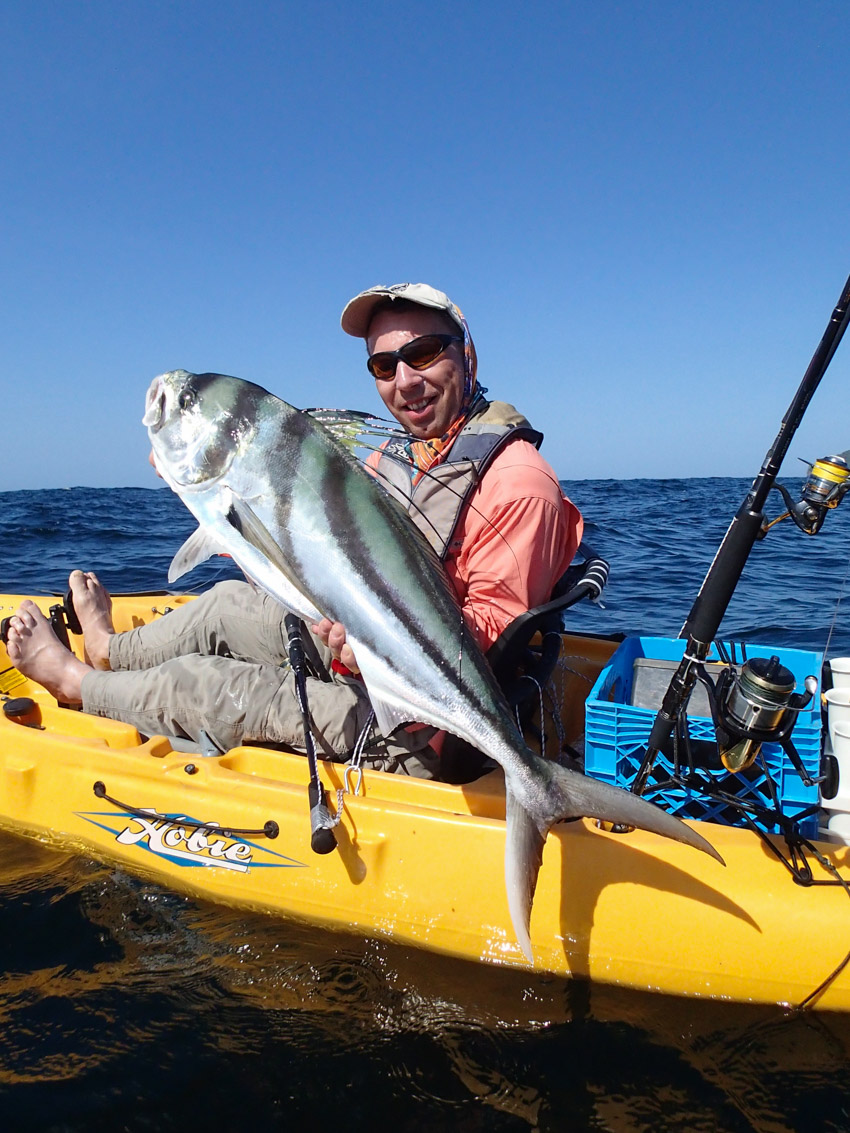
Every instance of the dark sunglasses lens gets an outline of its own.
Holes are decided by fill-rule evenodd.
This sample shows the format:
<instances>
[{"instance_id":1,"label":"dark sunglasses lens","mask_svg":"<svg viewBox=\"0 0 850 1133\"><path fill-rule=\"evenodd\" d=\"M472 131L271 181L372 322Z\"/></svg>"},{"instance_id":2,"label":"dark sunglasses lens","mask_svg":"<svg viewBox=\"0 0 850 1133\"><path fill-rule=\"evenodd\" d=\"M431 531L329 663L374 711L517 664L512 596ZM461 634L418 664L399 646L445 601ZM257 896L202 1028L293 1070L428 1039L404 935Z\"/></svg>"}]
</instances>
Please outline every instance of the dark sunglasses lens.
<instances>
[{"instance_id":1,"label":"dark sunglasses lens","mask_svg":"<svg viewBox=\"0 0 850 1133\"><path fill-rule=\"evenodd\" d=\"M367 365L369 370L376 379L388 379L394 376L397 363L396 355L391 352L383 352L372 355L368 360Z\"/></svg>"},{"instance_id":2,"label":"dark sunglasses lens","mask_svg":"<svg viewBox=\"0 0 850 1133\"><path fill-rule=\"evenodd\" d=\"M425 367L431 363L444 349L443 341L438 336L422 336L405 345L398 353L402 360L408 365L417 370Z\"/></svg>"},{"instance_id":3,"label":"dark sunglasses lens","mask_svg":"<svg viewBox=\"0 0 850 1133\"><path fill-rule=\"evenodd\" d=\"M385 380L394 377L399 359L415 370L424 369L434 361L446 348L453 339L452 336L426 335L412 340L396 351L380 352L372 355L367 361L367 367L376 379Z\"/></svg>"}]
</instances>

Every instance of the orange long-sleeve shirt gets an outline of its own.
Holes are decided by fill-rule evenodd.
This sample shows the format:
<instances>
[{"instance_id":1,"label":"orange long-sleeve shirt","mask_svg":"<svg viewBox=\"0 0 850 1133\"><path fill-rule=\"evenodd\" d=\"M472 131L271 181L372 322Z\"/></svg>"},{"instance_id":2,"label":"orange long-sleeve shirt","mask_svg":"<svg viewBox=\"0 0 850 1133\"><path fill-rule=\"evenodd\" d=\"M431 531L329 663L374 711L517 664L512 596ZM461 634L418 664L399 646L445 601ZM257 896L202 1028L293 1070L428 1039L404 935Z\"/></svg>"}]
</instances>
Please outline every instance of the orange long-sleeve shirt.
<instances>
[{"instance_id":1,"label":"orange long-sleeve shirt","mask_svg":"<svg viewBox=\"0 0 850 1133\"><path fill-rule=\"evenodd\" d=\"M498 453L464 507L446 556L445 567L458 595L466 621L485 653L511 621L527 610L548 600L555 583L569 565L581 540L583 528L581 513L562 491L553 470L530 442L518 439L510 442Z\"/></svg>"}]
</instances>

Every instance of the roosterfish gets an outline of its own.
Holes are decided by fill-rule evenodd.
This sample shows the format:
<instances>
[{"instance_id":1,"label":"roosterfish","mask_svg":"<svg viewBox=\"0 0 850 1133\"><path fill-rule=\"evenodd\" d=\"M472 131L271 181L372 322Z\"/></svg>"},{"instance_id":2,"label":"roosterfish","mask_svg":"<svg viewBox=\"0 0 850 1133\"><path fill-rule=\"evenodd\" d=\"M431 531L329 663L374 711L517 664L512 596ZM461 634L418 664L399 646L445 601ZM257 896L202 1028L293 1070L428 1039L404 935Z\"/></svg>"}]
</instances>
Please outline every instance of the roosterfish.
<instances>
[{"instance_id":1,"label":"roosterfish","mask_svg":"<svg viewBox=\"0 0 850 1133\"><path fill-rule=\"evenodd\" d=\"M429 723L466 741L503 767L506 798L505 873L508 907L516 939L531 963L530 913L548 829L561 820L582 817L639 827L683 842L722 860L707 840L679 819L626 790L597 781L532 752L481 650L465 625L456 596L436 554L406 514L327 426L251 382L223 375L175 370L156 377L148 390L145 417L157 470L195 516L200 525L177 552L169 570L169 583L213 555L227 553L249 578L302 620L316 621L323 617L344 624L381 732L386 736L404 723Z\"/></svg>"}]
</instances>

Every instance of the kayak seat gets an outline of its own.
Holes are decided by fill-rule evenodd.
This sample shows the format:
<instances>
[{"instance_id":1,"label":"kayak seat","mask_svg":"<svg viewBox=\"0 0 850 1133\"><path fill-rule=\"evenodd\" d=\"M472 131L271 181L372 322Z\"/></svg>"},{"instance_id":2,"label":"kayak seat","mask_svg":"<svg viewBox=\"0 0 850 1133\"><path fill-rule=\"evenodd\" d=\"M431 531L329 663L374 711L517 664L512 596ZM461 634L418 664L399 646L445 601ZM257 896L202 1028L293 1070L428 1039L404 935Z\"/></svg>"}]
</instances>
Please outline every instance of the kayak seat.
<instances>
[{"instance_id":1,"label":"kayak seat","mask_svg":"<svg viewBox=\"0 0 850 1133\"><path fill-rule=\"evenodd\" d=\"M608 579L610 564L583 541L578 550L581 560L572 564L557 582L548 601L522 614L509 624L487 653L487 658L509 703L515 709L520 724L524 729L530 727L531 718L540 701L540 691L545 688L553 674L560 655L565 610L585 599L598 600ZM441 756L441 772L446 781L459 783L474 780L490 767L484 757L468 744L447 735Z\"/></svg>"},{"instance_id":2,"label":"kayak seat","mask_svg":"<svg viewBox=\"0 0 850 1133\"><path fill-rule=\"evenodd\" d=\"M584 560L572 564L556 583L549 601L522 614L509 624L488 652L487 657L497 679L512 706L519 709L522 721L522 707L532 701L538 685L542 688L549 681L559 657L564 612L586 597L597 602L607 581L610 568L608 562L583 543L578 548ZM536 645L531 642L539 632L541 639Z\"/></svg>"}]
</instances>

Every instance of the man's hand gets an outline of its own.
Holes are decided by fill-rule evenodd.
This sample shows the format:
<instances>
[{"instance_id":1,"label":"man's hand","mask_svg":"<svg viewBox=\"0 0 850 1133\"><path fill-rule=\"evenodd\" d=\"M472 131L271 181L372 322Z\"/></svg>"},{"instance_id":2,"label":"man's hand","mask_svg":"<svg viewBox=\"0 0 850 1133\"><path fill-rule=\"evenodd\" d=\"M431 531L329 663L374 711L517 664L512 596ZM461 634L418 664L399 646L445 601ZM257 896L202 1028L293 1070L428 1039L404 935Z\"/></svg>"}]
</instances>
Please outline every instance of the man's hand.
<instances>
[{"instance_id":1,"label":"man's hand","mask_svg":"<svg viewBox=\"0 0 850 1133\"><path fill-rule=\"evenodd\" d=\"M346 630L342 623L330 621L327 617L310 627L312 631L329 649L334 659L338 661L352 673L356 675L360 673L353 651L346 641Z\"/></svg>"}]
</instances>

